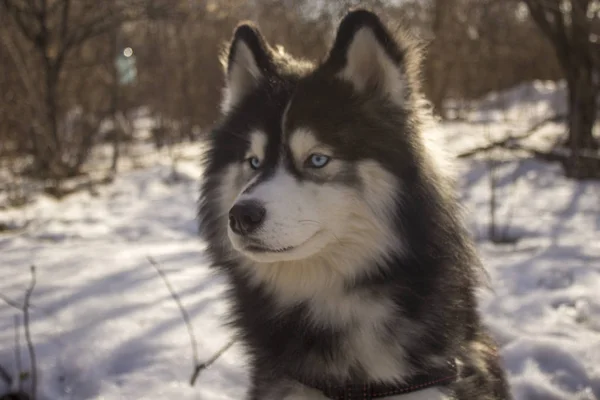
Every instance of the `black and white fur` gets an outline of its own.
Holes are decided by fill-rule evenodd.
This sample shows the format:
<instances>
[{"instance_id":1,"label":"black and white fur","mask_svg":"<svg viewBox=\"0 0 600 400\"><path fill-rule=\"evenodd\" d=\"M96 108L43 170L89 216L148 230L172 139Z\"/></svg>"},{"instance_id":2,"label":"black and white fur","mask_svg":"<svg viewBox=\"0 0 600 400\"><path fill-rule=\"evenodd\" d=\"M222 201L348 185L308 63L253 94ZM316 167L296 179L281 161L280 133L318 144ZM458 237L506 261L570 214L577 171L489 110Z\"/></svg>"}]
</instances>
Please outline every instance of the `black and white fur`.
<instances>
[{"instance_id":1,"label":"black and white fur","mask_svg":"<svg viewBox=\"0 0 600 400\"><path fill-rule=\"evenodd\" d=\"M307 400L326 399L321 393L298 382L307 381L341 385L349 381L395 383L456 358L459 362L461 379L448 387L432 388L392 399L418 399L497 400L510 398L494 344L488 336L478 316L475 293L481 265L459 215L453 192L422 136L418 81L416 75L416 50L408 39L394 37L375 14L359 9L348 14L341 22L331 51L319 65L296 59L270 47L253 24L239 24L224 59L226 80L222 105L223 118L210 135L199 212L201 232L214 265L227 275L231 284L232 321L249 356L251 383L248 400ZM322 168L314 166L314 155L330 160Z\"/></svg>"}]
</instances>

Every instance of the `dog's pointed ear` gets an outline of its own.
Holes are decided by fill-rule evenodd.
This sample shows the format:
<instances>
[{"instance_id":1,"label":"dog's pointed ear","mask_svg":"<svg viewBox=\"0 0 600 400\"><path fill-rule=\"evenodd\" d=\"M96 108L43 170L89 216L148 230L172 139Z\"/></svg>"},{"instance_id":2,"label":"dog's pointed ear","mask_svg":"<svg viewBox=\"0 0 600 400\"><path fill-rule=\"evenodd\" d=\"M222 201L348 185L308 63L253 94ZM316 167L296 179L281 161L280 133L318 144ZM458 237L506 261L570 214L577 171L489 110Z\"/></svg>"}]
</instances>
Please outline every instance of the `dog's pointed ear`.
<instances>
[{"instance_id":1,"label":"dog's pointed ear","mask_svg":"<svg viewBox=\"0 0 600 400\"><path fill-rule=\"evenodd\" d=\"M342 20L338 28L335 40L325 64L333 68L338 78L350 82L358 92L362 92L372 90L388 96L392 101L403 104L410 90L407 72L407 59L406 54L407 48L402 48L378 17L372 12L364 10L356 10L348 13Z\"/></svg>"},{"instance_id":2,"label":"dog's pointed ear","mask_svg":"<svg viewBox=\"0 0 600 400\"><path fill-rule=\"evenodd\" d=\"M262 79L272 71L273 62L272 64L271 50L256 26L249 22L244 22L237 26L227 51L222 55L221 60L225 70L225 87L221 104L221 110L224 115L238 104L249 92L255 88Z\"/></svg>"}]
</instances>

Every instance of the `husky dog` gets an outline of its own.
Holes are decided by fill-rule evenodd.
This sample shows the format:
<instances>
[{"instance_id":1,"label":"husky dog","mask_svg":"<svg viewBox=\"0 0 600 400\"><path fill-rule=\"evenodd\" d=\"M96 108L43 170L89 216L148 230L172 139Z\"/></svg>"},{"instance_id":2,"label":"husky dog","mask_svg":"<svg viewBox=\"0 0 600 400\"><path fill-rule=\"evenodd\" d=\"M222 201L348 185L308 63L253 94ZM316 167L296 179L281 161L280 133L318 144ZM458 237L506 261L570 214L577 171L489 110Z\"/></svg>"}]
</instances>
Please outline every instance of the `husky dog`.
<instances>
[{"instance_id":1,"label":"husky dog","mask_svg":"<svg viewBox=\"0 0 600 400\"><path fill-rule=\"evenodd\" d=\"M405 37L395 38L375 14L357 9L343 17L329 53L319 65L299 60L269 46L253 24L239 24L224 58L226 83L222 104L222 120L209 136L199 210L200 228L213 264L229 278L233 323L249 356L251 385L248 400L401 399L499 400L511 397L495 346L479 319L475 294L481 264L461 220L451 187L422 137L415 46Z\"/></svg>"}]
</instances>

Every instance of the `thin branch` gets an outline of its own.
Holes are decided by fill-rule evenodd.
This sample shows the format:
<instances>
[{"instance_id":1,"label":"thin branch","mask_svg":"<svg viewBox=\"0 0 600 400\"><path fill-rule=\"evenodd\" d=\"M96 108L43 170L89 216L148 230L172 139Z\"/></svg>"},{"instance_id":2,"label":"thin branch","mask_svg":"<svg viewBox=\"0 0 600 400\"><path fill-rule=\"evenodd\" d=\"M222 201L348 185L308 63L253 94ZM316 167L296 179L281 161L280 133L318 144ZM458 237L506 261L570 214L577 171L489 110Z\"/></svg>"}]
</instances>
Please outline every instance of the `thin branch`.
<instances>
[{"instance_id":1,"label":"thin branch","mask_svg":"<svg viewBox=\"0 0 600 400\"><path fill-rule=\"evenodd\" d=\"M20 311L21 312L23 312L24 306L16 301L0 293L0 300L4 301L7 305L16 309ZM53 314L46 309L45 309L30 303L29 306L30 309L37 310L43 314L47 316L51 316Z\"/></svg>"},{"instance_id":2,"label":"thin branch","mask_svg":"<svg viewBox=\"0 0 600 400\"><path fill-rule=\"evenodd\" d=\"M508 150L519 150L524 151L529 153L536 158L544 161L551 162L563 162L569 158L571 154L561 154L560 152L551 150L546 152L538 150L534 148L515 143L505 146ZM586 160L595 162L600 166L600 156L592 154L582 154L580 151L579 157Z\"/></svg>"},{"instance_id":3,"label":"thin branch","mask_svg":"<svg viewBox=\"0 0 600 400\"><path fill-rule=\"evenodd\" d=\"M16 368L18 379L18 389L20 393L22 390L22 383L23 381L21 373L22 371L21 357L20 346L21 348L20 339L20 327L19 316L15 314L14 318L15 336L15 360Z\"/></svg>"},{"instance_id":4,"label":"thin branch","mask_svg":"<svg viewBox=\"0 0 600 400\"><path fill-rule=\"evenodd\" d=\"M15 40L12 35L5 34L0 36L0 38L4 44L4 48L8 50L8 55L15 65L19 77L21 82L25 87L29 103L36 113L42 113L38 99L41 95L41 91L37 89L36 85L32 81L31 76L27 73L30 69L26 61L26 57L20 46L16 45Z\"/></svg>"},{"instance_id":5,"label":"thin branch","mask_svg":"<svg viewBox=\"0 0 600 400\"><path fill-rule=\"evenodd\" d=\"M507 212L505 218L506 223L504 225L504 229L501 235L505 240L509 238L511 222L514 215L515 208L516 202L515 204L514 200L509 202L509 207ZM523 159L518 159L517 166L514 170L509 181L512 182L510 189L509 199L515 199L515 194L517 189L519 177L519 172L523 162Z\"/></svg>"},{"instance_id":6,"label":"thin branch","mask_svg":"<svg viewBox=\"0 0 600 400\"><path fill-rule=\"evenodd\" d=\"M486 153L489 172L490 198L489 208L490 214L489 227L488 236L490 241L495 242L497 238L496 235L496 218L497 200L496 196L497 180L496 174L497 170L496 165L496 160L492 157L491 152ZM490 139L490 131L488 126L486 124L485 135L488 140Z\"/></svg>"},{"instance_id":7,"label":"thin branch","mask_svg":"<svg viewBox=\"0 0 600 400\"><path fill-rule=\"evenodd\" d=\"M171 295L171 296L176 303L180 310L183 319L186 325L192 349L192 353L194 368L197 369L199 364L199 360L197 350L197 343L191 320L178 295L170 283L166 275L162 270L157 262L150 256L146 257L150 263L155 269L164 282Z\"/></svg>"},{"instance_id":8,"label":"thin branch","mask_svg":"<svg viewBox=\"0 0 600 400\"><path fill-rule=\"evenodd\" d=\"M543 4L538 0L524 0L524 3L528 6L529 12L531 16L538 25L545 35L553 41L559 40L559 35L558 29L556 25L556 20L552 21L548 20L546 12L548 11L552 12L553 14L557 11L552 11L548 4Z\"/></svg>"},{"instance_id":9,"label":"thin branch","mask_svg":"<svg viewBox=\"0 0 600 400\"><path fill-rule=\"evenodd\" d=\"M568 32L563 13L560 8L559 0L523 0L528 7L531 17L542 32L552 44L555 52L562 67L567 71L570 67L572 52L574 50L571 36L572 32Z\"/></svg>"},{"instance_id":10,"label":"thin branch","mask_svg":"<svg viewBox=\"0 0 600 400\"><path fill-rule=\"evenodd\" d=\"M515 141L525 139L529 137L545 125L552 122L558 122L563 120L567 117L561 114L559 115L551 116L535 124L522 134L518 136L514 136L512 135L508 137L498 141L492 142L484 146L478 147L458 154L456 158L465 158L470 157L479 153L491 150L495 148L501 147L505 147L509 144Z\"/></svg>"},{"instance_id":11,"label":"thin branch","mask_svg":"<svg viewBox=\"0 0 600 400\"><path fill-rule=\"evenodd\" d=\"M4 301L6 304L20 311L24 310L23 309L22 305L19 304L15 301L0 293L0 300Z\"/></svg>"},{"instance_id":12,"label":"thin branch","mask_svg":"<svg viewBox=\"0 0 600 400\"><path fill-rule=\"evenodd\" d=\"M0 4L3 4L8 14L12 16L13 19L17 24L22 34L28 39L32 42L35 42L38 32L28 26L26 21L23 18L24 16L31 17L35 15L32 11L24 9L19 8L13 1L7 0L3 0Z\"/></svg>"},{"instance_id":13,"label":"thin branch","mask_svg":"<svg viewBox=\"0 0 600 400\"><path fill-rule=\"evenodd\" d=\"M63 0L62 8L61 13L61 33L60 35L61 39L61 43L64 45L67 36L69 24L69 17L71 1L69 0Z\"/></svg>"},{"instance_id":14,"label":"thin branch","mask_svg":"<svg viewBox=\"0 0 600 400\"><path fill-rule=\"evenodd\" d=\"M195 367L194 372L190 380L190 385L193 386L199 375L203 370L208 368L226 351L237 341L237 339L233 339L225 345L210 358L206 361L201 364L199 364Z\"/></svg>"},{"instance_id":15,"label":"thin branch","mask_svg":"<svg viewBox=\"0 0 600 400\"><path fill-rule=\"evenodd\" d=\"M35 47L40 51L41 51L45 66L47 70L51 69L52 64L52 60L49 53L49 44L50 39L49 34L47 6L47 0L41 0L41 5L38 16L39 32L36 36L34 43Z\"/></svg>"},{"instance_id":16,"label":"thin branch","mask_svg":"<svg viewBox=\"0 0 600 400\"><path fill-rule=\"evenodd\" d=\"M144 17L144 10L140 8L135 9L132 11L129 9L133 6L131 4L125 8L114 8L108 7L106 12L87 18L84 16L81 17L82 22L76 26L72 28L68 35L65 35L65 39L62 51L67 52L73 47L79 46L86 41L94 37L105 33L115 28L124 23L136 21ZM97 10L92 8L92 12Z\"/></svg>"},{"instance_id":17,"label":"thin branch","mask_svg":"<svg viewBox=\"0 0 600 400\"><path fill-rule=\"evenodd\" d=\"M29 309L31 296L33 293L36 283L36 269L35 265L30 266L31 278L30 285L25 295L23 308L24 320L25 336L30 358L31 382L31 396L32 400L36 400L37 394L37 369L35 349L31 337L30 326Z\"/></svg>"},{"instance_id":18,"label":"thin branch","mask_svg":"<svg viewBox=\"0 0 600 400\"><path fill-rule=\"evenodd\" d=\"M5 381L5 382L9 387L12 385L12 381L13 381L11 376L5 368L0 365L0 378Z\"/></svg>"}]
</instances>

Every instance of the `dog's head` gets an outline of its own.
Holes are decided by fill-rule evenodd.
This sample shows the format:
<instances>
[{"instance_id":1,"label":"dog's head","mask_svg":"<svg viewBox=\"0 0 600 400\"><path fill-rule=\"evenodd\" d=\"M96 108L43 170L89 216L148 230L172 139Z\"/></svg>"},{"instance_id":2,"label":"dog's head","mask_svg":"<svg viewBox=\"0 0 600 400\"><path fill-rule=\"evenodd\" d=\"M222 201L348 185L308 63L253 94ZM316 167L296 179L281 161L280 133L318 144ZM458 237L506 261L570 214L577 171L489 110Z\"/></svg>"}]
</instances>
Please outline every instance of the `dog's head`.
<instances>
[{"instance_id":1,"label":"dog's head","mask_svg":"<svg viewBox=\"0 0 600 400\"><path fill-rule=\"evenodd\" d=\"M297 261L323 257L340 260L352 259L355 265L362 259L373 259L402 250L396 226L403 191L410 190L422 162L415 107L414 51L407 40L397 40L373 13L359 10L349 13L340 23L334 43L325 60L316 67L306 62L296 60L269 46L256 27L244 23L237 28L225 58L226 85L222 104L223 120L213 132L207 158L201 217L205 237L212 245L259 263ZM227 237L228 243L215 243L216 239Z\"/></svg>"}]
</instances>

